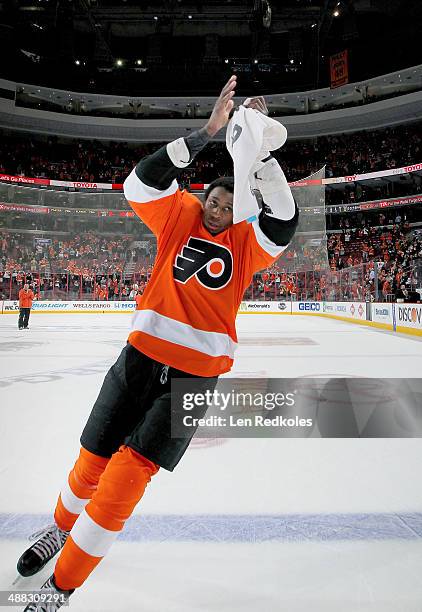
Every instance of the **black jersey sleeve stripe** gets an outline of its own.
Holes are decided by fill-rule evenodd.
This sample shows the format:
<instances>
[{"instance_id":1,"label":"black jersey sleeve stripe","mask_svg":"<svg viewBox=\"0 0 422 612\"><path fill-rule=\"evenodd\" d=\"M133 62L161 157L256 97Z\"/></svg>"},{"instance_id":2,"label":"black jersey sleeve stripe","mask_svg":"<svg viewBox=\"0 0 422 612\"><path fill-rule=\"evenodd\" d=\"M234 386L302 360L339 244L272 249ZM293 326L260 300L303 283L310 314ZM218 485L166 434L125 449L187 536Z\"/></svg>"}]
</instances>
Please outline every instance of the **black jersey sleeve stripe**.
<instances>
[{"instance_id":1,"label":"black jersey sleeve stripe","mask_svg":"<svg viewBox=\"0 0 422 612\"><path fill-rule=\"evenodd\" d=\"M138 178L146 185L162 191L170 187L172 182L180 174L181 169L174 166L170 159L165 145L152 154L142 159L136 166L135 171Z\"/></svg>"},{"instance_id":2,"label":"black jersey sleeve stripe","mask_svg":"<svg viewBox=\"0 0 422 612\"><path fill-rule=\"evenodd\" d=\"M162 191L169 188L173 180L177 178L184 169L176 167L171 160L169 156L165 145L150 155L142 159L137 165L135 171L139 179L146 185ZM210 137L204 128L193 132L184 139L189 151L190 155L189 163L191 163L195 157L209 141Z\"/></svg>"},{"instance_id":3,"label":"black jersey sleeve stripe","mask_svg":"<svg viewBox=\"0 0 422 612\"><path fill-rule=\"evenodd\" d=\"M295 213L291 220L282 220L266 215L262 208L259 218L259 225L262 231L267 237L270 240L277 246L287 246L293 238L298 224L299 216L299 211L296 201L295 204Z\"/></svg>"}]
</instances>

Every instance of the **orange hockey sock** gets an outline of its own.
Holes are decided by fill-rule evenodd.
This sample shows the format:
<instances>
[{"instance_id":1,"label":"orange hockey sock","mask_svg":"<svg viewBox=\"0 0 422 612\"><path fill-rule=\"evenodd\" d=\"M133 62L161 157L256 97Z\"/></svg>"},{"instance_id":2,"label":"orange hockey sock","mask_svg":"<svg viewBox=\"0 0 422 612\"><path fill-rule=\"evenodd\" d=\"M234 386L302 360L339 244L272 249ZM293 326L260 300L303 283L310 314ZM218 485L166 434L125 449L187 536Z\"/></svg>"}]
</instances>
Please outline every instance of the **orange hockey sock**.
<instances>
[{"instance_id":1,"label":"orange hockey sock","mask_svg":"<svg viewBox=\"0 0 422 612\"><path fill-rule=\"evenodd\" d=\"M77 520L64 546L56 565L54 573L57 586L62 589L67 590L78 587L82 584L108 551L142 496L148 483L153 475L157 473L159 466L150 461L132 449L123 445L111 458L99 481L98 486L91 499Z\"/></svg>"},{"instance_id":2,"label":"orange hockey sock","mask_svg":"<svg viewBox=\"0 0 422 612\"><path fill-rule=\"evenodd\" d=\"M79 457L69 475L68 479L59 496L54 515L55 521L59 528L66 531L71 530L75 522L95 491L100 477L107 465L110 459L101 457L81 448Z\"/></svg>"}]
</instances>

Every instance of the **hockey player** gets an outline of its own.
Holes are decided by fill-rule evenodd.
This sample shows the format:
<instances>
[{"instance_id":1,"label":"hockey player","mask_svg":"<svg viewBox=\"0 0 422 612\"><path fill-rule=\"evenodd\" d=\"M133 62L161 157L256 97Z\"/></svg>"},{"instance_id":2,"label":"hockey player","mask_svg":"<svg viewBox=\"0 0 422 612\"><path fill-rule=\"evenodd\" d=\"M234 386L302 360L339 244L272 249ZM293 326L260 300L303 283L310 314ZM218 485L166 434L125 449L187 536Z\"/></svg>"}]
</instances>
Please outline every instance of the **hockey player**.
<instances>
[{"instance_id":1,"label":"hockey player","mask_svg":"<svg viewBox=\"0 0 422 612\"><path fill-rule=\"evenodd\" d=\"M154 270L135 312L128 343L107 375L81 437L81 452L58 499L54 517L55 521L18 560L18 572L24 576L34 575L61 550L54 572L42 588L51 588L65 600L83 583L108 551L142 496L148 483L161 467L172 472L188 446L191 439L171 438L171 379L189 378L192 392L214 389L218 375L231 370L236 342L235 318L243 295L255 272L272 264L290 242L298 222L298 211L282 170L272 156L259 162L255 175L264 203L258 219L233 225L233 179L219 178L207 188L203 205L195 196L178 188L177 176L217 132L227 124L233 103L237 77L232 76L222 90L205 127L165 146L140 161L126 180L124 186L125 196L135 212L157 237L158 250ZM251 108L266 113L264 98L255 98L250 101ZM25 608L26 612L45 611L45 607L32 604ZM63 604L59 602L47 612L56 610ZM204 416L206 409L200 408L198 416Z\"/></svg>"}]
</instances>

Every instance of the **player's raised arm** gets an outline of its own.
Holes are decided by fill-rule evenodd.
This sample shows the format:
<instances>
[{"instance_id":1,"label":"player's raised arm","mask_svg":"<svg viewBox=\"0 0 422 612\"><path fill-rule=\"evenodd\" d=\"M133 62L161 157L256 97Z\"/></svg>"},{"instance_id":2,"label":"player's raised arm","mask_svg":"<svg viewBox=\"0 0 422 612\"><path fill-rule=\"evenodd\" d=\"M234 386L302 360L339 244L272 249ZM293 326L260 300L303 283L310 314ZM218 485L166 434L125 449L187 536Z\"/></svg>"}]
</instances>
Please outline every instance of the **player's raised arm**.
<instances>
[{"instance_id":1,"label":"player's raised arm","mask_svg":"<svg viewBox=\"0 0 422 612\"><path fill-rule=\"evenodd\" d=\"M142 159L126 180L124 184L125 197L131 202L147 202L174 193L178 187L176 179L183 170L190 165L196 156L216 133L227 124L232 107L236 84L236 76L232 76L224 86L215 103L211 116L203 128L193 132L186 137L182 137L169 143L150 155Z\"/></svg>"},{"instance_id":2,"label":"player's raised arm","mask_svg":"<svg viewBox=\"0 0 422 612\"><path fill-rule=\"evenodd\" d=\"M234 95L237 82L237 77L233 74L223 88L215 104L210 117L204 129L205 129L210 137L212 137L221 129L227 125L231 110L233 109L234 103L232 99Z\"/></svg>"}]
</instances>

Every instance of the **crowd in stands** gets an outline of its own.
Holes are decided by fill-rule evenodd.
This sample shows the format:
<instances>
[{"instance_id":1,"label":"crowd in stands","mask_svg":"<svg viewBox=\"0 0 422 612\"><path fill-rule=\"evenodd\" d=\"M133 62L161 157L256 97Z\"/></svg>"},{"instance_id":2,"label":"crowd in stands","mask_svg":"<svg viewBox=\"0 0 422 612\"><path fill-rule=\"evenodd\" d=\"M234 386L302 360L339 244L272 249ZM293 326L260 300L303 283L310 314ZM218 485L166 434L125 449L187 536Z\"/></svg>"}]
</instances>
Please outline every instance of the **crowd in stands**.
<instances>
[{"instance_id":1,"label":"crowd in stands","mask_svg":"<svg viewBox=\"0 0 422 612\"><path fill-rule=\"evenodd\" d=\"M422 123L385 129L319 137L311 140L287 141L286 145L275 154L290 181L297 180L305 177L325 166L326 176L332 177L384 170L389 168L400 167L422 161ZM82 140L67 140L50 137L46 140L35 140L31 138L21 138L3 133L0 155L0 173L23 176L87 182L107 182L122 183L134 166L141 158L157 149L161 143L147 144L135 147L125 143ZM387 182L374 186L358 183L349 185L346 190L327 189L325 202L334 204L407 195L420 191L421 178L413 174L406 183ZM217 177L232 174L232 161L223 143L215 142L209 144L197 157L194 163L179 178L183 187L193 183L209 183Z\"/></svg>"},{"instance_id":2,"label":"crowd in stands","mask_svg":"<svg viewBox=\"0 0 422 612\"><path fill-rule=\"evenodd\" d=\"M102 271L113 271L121 268L122 264L129 256L135 257L137 251L130 249L130 245L133 241L133 237L124 235L112 238L100 236L90 232L62 239L56 238L38 239L32 235L16 234L5 232L0 232L0 264L2 268L25 269L31 272L50 270L61 272L82 273L84 268L88 267L95 272Z\"/></svg>"},{"instance_id":3,"label":"crowd in stands","mask_svg":"<svg viewBox=\"0 0 422 612\"><path fill-rule=\"evenodd\" d=\"M415 223L422 221L420 204L409 207L327 216L328 241L319 243L298 238L273 267L256 276L246 296L255 299L286 299L292 297L315 299L374 299L378 289L380 299L408 299L412 287L422 285L422 279L415 279L415 263L422 258L421 238L415 231ZM109 236L96 231L97 218L73 219L76 230L71 231L65 215L16 215L16 225L7 224L11 231L0 230L0 299L9 298L25 279L33 283L39 297L87 296L91 299L128 299L135 289L142 292L152 269L153 251L136 248L135 227L125 224L126 234L109 229ZM81 140L73 141L51 137L41 140L11 135L3 132L0 156L0 173L86 182L122 182L140 159L158 148L159 143L133 146L124 143ZM422 162L422 122L406 126L323 137L311 140L289 141L276 154L289 180L299 180L325 165L326 177L377 171ZM401 181L355 182L340 189L326 188L326 204L352 204L356 202L404 196L422 192L422 178L414 172ZM219 176L232 174L232 161L223 143L212 142L197 157L193 165L182 174L179 182L184 186L194 183L208 183ZM33 238L41 234L52 238L42 241ZM296 275L298 269L309 271ZM22 230L33 230L30 235Z\"/></svg>"},{"instance_id":4,"label":"crowd in stands","mask_svg":"<svg viewBox=\"0 0 422 612\"><path fill-rule=\"evenodd\" d=\"M354 232L362 228L368 228L376 226L385 226L403 223L412 224L422 222L421 208L419 204L398 208L387 208L372 210L347 213L348 214L334 214L327 216L327 230L331 232L341 231L344 232Z\"/></svg>"},{"instance_id":5,"label":"crowd in stands","mask_svg":"<svg viewBox=\"0 0 422 612\"><path fill-rule=\"evenodd\" d=\"M419 176L410 174L408 180L401 182L392 182L387 181L383 182L368 184L364 182L355 182L345 185L344 189L340 189L330 188L326 189L326 203L330 205L353 204L359 202L364 202L394 198L398 198L418 194L422 192L422 181Z\"/></svg>"},{"instance_id":6,"label":"crowd in stands","mask_svg":"<svg viewBox=\"0 0 422 612\"><path fill-rule=\"evenodd\" d=\"M37 238L30 234L11 233L3 231L0 235L0 299L3 299L21 287L23 282L35 283L34 289L44 297L51 296L54 292L57 298L64 292L75 298L82 294L97 299L113 299L129 297L130 290L119 285L130 264L132 271L139 277L140 283L145 283L152 270L151 260L144 250L134 246L134 237L126 235L110 237L100 236L89 232L61 239L55 238Z\"/></svg>"},{"instance_id":7,"label":"crowd in stands","mask_svg":"<svg viewBox=\"0 0 422 612\"><path fill-rule=\"evenodd\" d=\"M385 212L379 212L369 216L362 214L351 216L342 216L339 220L339 229L331 233L328 240L328 252L330 256L330 266L332 270L339 270L364 263L373 259L386 262L397 257L404 245L411 227L410 223L416 215L411 211L403 213L398 210L394 212L389 212L387 217Z\"/></svg>"},{"instance_id":8,"label":"crowd in stands","mask_svg":"<svg viewBox=\"0 0 422 612\"><path fill-rule=\"evenodd\" d=\"M422 124L413 124L408 126L402 126L380 130L355 132L346 134L323 136L313 140L295 141L289 142L279 151L278 155L287 168L294 168L296 173L301 177L306 176L325 165L327 177L351 175L361 173L380 171L385 169L406 166L422 160Z\"/></svg>"},{"instance_id":9,"label":"crowd in stands","mask_svg":"<svg viewBox=\"0 0 422 612\"><path fill-rule=\"evenodd\" d=\"M282 262L277 263L267 270L255 276L252 285L248 288L245 298L259 300L287 300L293 298L300 300L357 301L379 301L389 302L399 300L407 302L421 302L421 295L414 289L422 287L422 234L407 234L403 225L390 229L377 228L373 234L375 249L369 240L364 245L371 244L363 252L372 254L373 259L353 257L342 242L341 235L333 235L329 240L331 254L331 270L310 270L306 272L289 272L282 267ZM336 269L334 263L344 249L347 265L346 269ZM354 250L362 247L365 243L357 241L350 244Z\"/></svg>"},{"instance_id":10,"label":"crowd in stands","mask_svg":"<svg viewBox=\"0 0 422 612\"><path fill-rule=\"evenodd\" d=\"M245 297L252 299L315 299L372 301L377 297L381 302L407 298L406 292L422 285L422 257L422 234L410 220L411 212L394 211L336 216L338 228L330 231L327 242L316 245L303 239L294 244L272 267L256 275ZM61 239L55 238L39 239L33 235L2 231L0 235L0 299L13 298L24 282L30 282L40 298L69 299L129 299L135 286L141 294L152 271L153 261L152 250L137 247L135 237L128 235L108 237L88 232ZM308 267L293 265L300 252ZM329 267L320 265L327 248Z\"/></svg>"},{"instance_id":11,"label":"crowd in stands","mask_svg":"<svg viewBox=\"0 0 422 612\"><path fill-rule=\"evenodd\" d=\"M0 173L61 180L88 182L108 182L121 183L131 170L136 162L155 148L150 145L141 146L130 150L125 144L114 142L104 143L97 141L69 140L61 142L57 137L53 136L44 141L40 141L29 138L5 138L0 155Z\"/></svg>"},{"instance_id":12,"label":"crowd in stands","mask_svg":"<svg viewBox=\"0 0 422 612\"><path fill-rule=\"evenodd\" d=\"M383 302L393 299L408 299L406 292L411 291L411 286L422 286L422 278L416 278L422 268L422 235L417 222L422 220L417 208L410 208L386 210L336 216L338 229L330 233L327 244L331 271L346 270L346 277L355 274L354 282L357 275L350 268L357 266L363 267L364 274L359 283L352 282L354 290L345 295L346 298L358 298L368 300L375 294L375 281ZM417 296L413 295L411 299L415 300ZM377 270L373 263L377 262Z\"/></svg>"}]
</instances>

